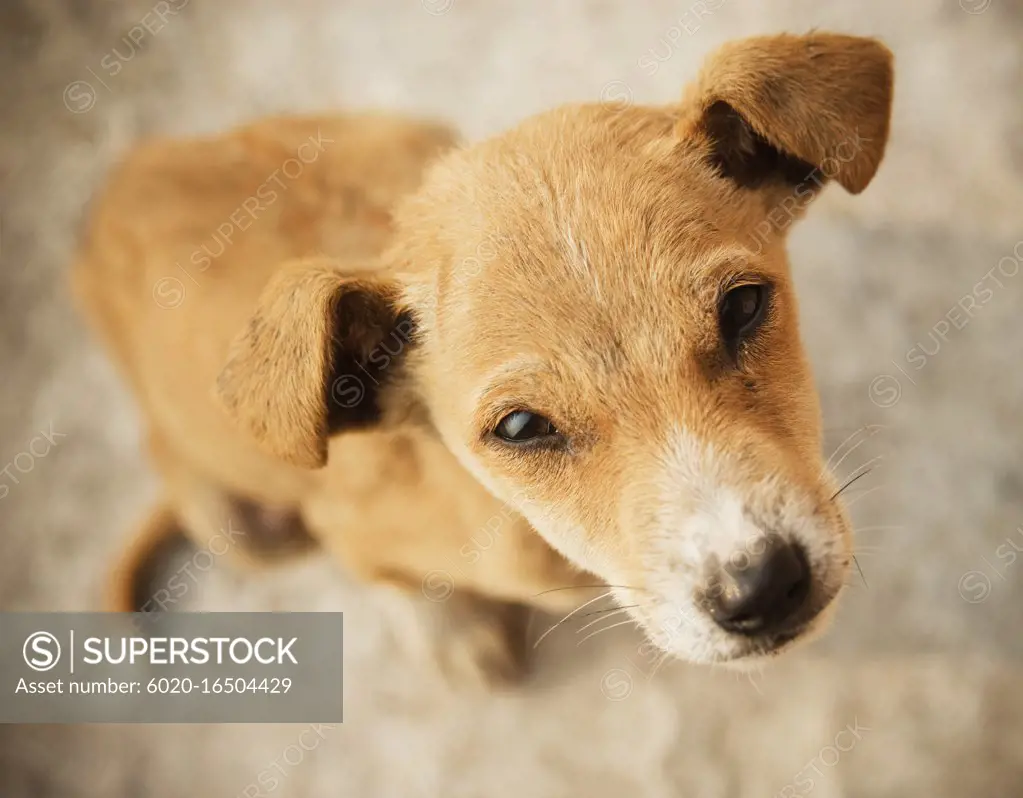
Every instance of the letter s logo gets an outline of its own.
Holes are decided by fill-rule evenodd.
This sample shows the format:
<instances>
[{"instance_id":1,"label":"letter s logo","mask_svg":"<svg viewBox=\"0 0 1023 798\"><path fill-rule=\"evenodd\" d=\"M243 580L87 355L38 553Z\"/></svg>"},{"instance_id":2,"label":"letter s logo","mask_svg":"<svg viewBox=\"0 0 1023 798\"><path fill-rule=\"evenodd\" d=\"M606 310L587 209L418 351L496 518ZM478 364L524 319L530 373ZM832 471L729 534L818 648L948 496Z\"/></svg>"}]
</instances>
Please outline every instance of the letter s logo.
<instances>
[{"instance_id":1,"label":"letter s logo","mask_svg":"<svg viewBox=\"0 0 1023 798\"><path fill-rule=\"evenodd\" d=\"M43 631L33 633L27 637L23 646L23 656L26 663L29 667L38 672L48 671L58 664L61 654L61 650L59 642L53 634Z\"/></svg>"}]
</instances>

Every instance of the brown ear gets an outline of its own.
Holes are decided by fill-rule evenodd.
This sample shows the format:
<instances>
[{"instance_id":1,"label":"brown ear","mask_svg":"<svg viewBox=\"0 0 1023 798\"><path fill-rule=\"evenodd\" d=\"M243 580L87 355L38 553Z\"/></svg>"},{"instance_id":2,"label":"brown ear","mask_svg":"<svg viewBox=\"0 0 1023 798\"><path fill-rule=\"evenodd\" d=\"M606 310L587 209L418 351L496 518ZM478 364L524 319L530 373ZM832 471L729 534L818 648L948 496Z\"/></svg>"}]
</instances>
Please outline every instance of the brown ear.
<instances>
[{"instance_id":1,"label":"brown ear","mask_svg":"<svg viewBox=\"0 0 1023 798\"><path fill-rule=\"evenodd\" d=\"M227 412L269 452L295 464L314 469L326 464L328 435L378 422L381 415L381 390L397 376L398 363L413 335L411 316L398 310L399 288L397 284L343 274L334 263L322 260L297 262L283 267L264 289L247 328L233 341L227 363L219 377L215 392Z\"/></svg>"},{"instance_id":2,"label":"brown ear","mask_svg":"<svg viewBox=\"0 0 1023 798\"><path fill-rule=\"evenodd\" d=\"M711 55L686 98L685 132L705 135L711 146L711 161L721 174L747 189L778 181L793 185L818 177L833 178L851 193L859 193L869 184L881 162L888 136L893 84L892 52L874 39L815 32L806 36L783 35L751 38L727 44Z\"/></svg>"}]
</instances>

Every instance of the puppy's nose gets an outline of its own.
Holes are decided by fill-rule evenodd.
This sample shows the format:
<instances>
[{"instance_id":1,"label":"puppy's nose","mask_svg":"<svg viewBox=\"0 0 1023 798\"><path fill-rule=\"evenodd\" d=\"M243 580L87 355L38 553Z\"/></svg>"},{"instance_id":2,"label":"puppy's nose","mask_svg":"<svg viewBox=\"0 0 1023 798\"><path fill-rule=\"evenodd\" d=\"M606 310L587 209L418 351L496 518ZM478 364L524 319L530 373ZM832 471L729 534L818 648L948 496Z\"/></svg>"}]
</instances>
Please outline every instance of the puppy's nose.
<instances>
[{"instance_id":1,"label":"puppy's nose","mask_svg":"<svg viewBox=\"0 0 1023 798\"><path fill-rule=\"evenodd\" d=\"M746 635L755 635L785 632L792 627L810 592L811 580L810 566L804 550L799 545L787 543L773 534L767 538L764 550L759 555L744 557L738 562L728 562L712 580L706 595L708 612L717 624L729 632Z\"/></svg>"}]
</instances>

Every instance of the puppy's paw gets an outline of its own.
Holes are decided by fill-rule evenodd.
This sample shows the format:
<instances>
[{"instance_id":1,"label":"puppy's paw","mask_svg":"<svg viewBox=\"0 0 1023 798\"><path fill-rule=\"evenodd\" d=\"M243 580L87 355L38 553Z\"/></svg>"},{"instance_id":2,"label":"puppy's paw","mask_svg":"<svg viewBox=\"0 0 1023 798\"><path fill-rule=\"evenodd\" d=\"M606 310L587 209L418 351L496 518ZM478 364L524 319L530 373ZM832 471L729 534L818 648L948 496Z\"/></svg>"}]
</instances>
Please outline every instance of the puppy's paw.
<instances>
[{"instance_id":1,"label":"puppy's paw","mask_svg":"<svg viewBox=\"0 0 1023 798\"><path fill-rule=\"evenodd\" d=\"M451 592L441 600L423 600L420 596L411 599L405 590L389 590L380 596L386 600L380 605L390 615L397 642L411 660L436 667L453 689L493 689L511 686L521 681L528 675L532 651L529 638L532 609L526 606L487 599L471 593ZM392 583L391 587L402 587Z\"/></svg>"},{"instance_id":2,"label":"puppy's paw","mask_svg":"<svg viewBox=\"0 0 1023 798\"><path fill-rule=\"evenodd\" d=\"M438 638L438 664L448 681L456 688L467 686L472 688L495 689L514 686L528 677L532 661L529 629L532 610L524 605L493 601L475 596L452 597L446 607Z\"/></svg>"}]
</instances>

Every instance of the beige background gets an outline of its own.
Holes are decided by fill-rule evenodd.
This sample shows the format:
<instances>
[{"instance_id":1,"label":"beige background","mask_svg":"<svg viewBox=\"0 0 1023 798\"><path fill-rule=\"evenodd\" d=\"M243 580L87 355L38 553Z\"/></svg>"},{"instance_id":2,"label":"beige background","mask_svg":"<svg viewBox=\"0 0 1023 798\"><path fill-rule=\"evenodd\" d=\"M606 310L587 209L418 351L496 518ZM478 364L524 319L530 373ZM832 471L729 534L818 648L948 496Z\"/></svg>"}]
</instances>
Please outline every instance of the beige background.
<instances>
[{"instance_id":1,"label":"beige background","mask_svg":"<svg viewBox=\"0 0 1023 798\"><path fill-rule=\"evenodd\" d=\"M707 0L714 13L698 18L691 2L444 1L192 1L134 48L125 36L154 2L9 2L0 9L0 177L0 392L0 466L5 467L50 425L65 436L17 480L0 500L0 608L73 610L94 607L103 569L155 491L141 456L136 411L67 302L64 276L83 207L115 157L139 137L156 132L212 131L266 112L346 106L402 109L454 120L469 137L484 136L554 103L626 94L638 101L671 102L706 52L725 39L752 33L820 27L882 36L897 53L896 113L889 155L875 184L858 199L831 188L791 240L807 341L821 388L831 449L864 423L884 426L839 469L845 473L883 452L886 464L863 481L853 507L867 584L850 587L832 633L753 680L673 663L650 678L635 635L617 630L577 646L573 629L551 637L532 684L505 695L479 696L448 689L409 642L433 608L396 603L356 585L320 558L260 578L214 570L188 597L192 609L343 609L346 613L346 722L298 754L299 726L0 728L0 793L4 798L254 796L261 772L275 775L274 796L816 796L1010 796L1023 794L1023 560L1009 562L1007 541L1023 549L1021 276L984 278L996 266L1013 275L1023 250L1023 9L1016 0L857 2ZM983 279L993 293L960 330L953 327L918 372L907 360L947 312ZM92 83L94 104L83 108L84 85ZM858 739L838 734L858 723Z\"/></svg>"}]
</instances>

